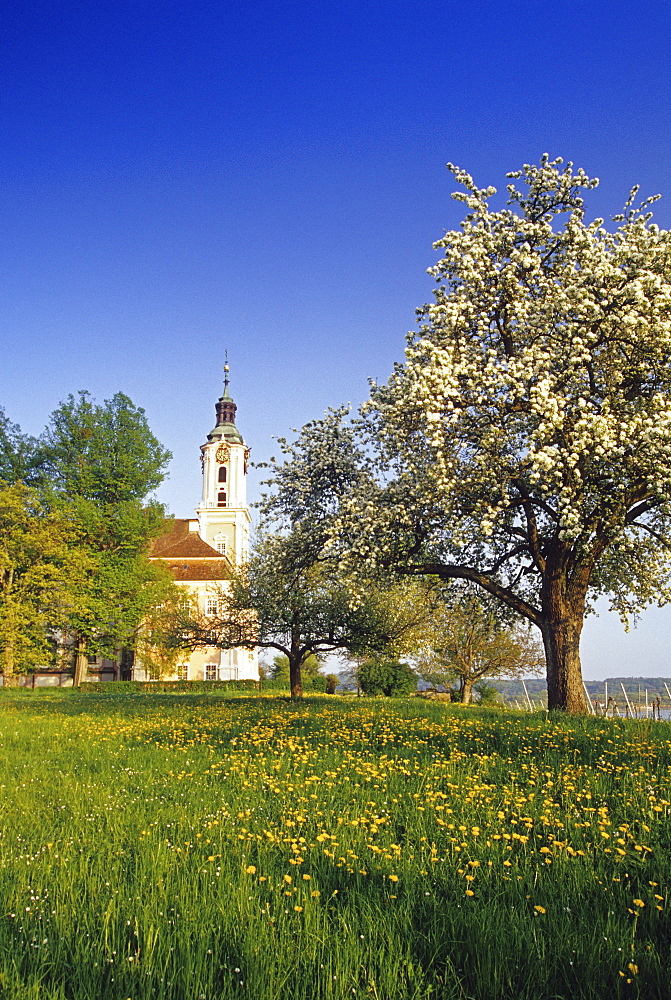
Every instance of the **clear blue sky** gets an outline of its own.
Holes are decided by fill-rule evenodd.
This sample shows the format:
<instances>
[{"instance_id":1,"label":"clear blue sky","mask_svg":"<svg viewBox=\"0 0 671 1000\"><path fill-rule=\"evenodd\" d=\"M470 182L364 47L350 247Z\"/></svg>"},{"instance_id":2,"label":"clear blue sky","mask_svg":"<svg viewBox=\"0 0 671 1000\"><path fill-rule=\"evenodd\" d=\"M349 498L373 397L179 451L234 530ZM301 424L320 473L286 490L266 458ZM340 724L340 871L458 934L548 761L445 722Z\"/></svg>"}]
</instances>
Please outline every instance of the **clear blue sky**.
<instances>
[{"instance_id":1,"label":"clear blue sky","mask_svg":"<svg viewBox=\"0 0 671 1000\"><path fill-rule=\"evenodd\" d=\"M482 185L504 186L504 173L547 152L572 159L603 181L591 203L595 214L613 215L637 181L645 194L662 192L657 221L671 225L671 4L655 2L397 2L130 2L6 2L0 8L0 325L1 405L26 431L39 434L54 406L69 393L85 387L101 400L121 389L146 410L154 432L174 453L171 475L160 495L174 513L189 516L199 498L199 446L212 424L225 347L229 352L240 426L258 461L273 453L271 436L285 434L333 405L364 400L369 376L384 379L401 353L417 307L432 295L426 270L437 258L430 244L460 218L445 161L465 166ZM583 653L587 677L626 673L671 674L671 612L648 613L628 638L608 616L588 622Z\"/></svg>"}]
</instances>

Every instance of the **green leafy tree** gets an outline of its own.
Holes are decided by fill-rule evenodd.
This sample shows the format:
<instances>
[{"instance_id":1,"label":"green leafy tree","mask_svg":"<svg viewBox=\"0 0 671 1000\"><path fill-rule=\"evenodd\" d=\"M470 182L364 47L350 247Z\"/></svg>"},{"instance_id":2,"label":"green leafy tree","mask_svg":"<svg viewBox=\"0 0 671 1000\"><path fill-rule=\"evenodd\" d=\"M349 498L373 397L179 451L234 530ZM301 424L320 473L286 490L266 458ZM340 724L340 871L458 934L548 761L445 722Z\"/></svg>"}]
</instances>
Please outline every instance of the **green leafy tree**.
<instances>
[{"instance_id":1,"label":"green leafy tree","mask_svg":"<svg viewBox=\"0 0 671 1000\"><path fill-rule=\"evenodd\" d=\"M289 658L284 654L278 654L273 659L270 675L273 680L284 680L289 681ZM314 654L310 654L304 660L302 664L302 672L304 678L312 678L316 676L320 673L320 659Z\"/></svg>"},{"instance_id":2,"label":"green leafy tree","mask_svg":"<svg viewBox=\"0 0 671 1000\"><path fill-rule=\"evenodd\" d=\"M482 705L501 705L502 701L500 693L496 686L488 681L483 679L474 685L474 689L479 696L479 703Z\"/></svg>"},{"instance_id":3,"label":"green leafy tree","mask_svg":"<svg viewBox=\"0 0 671 1000\"><path fill-rule=\"evenodd\" d=\"M84 584L91 565L86 556L77 546L79 535L77 525L61 511L50 511L44 507L37 492L21 483L0 487L0 656L4 681L8 687L16 682L17 673L30 670L51 660L54 635L67 628L76 603L79 590Z\"/></svg>"},{"instance_id":4,"label":"green leafy tree","mask_svg":"<svg viewBox=\"0 0 671 1000\"><path fill-rule=\"evenodd\" d=\"M357 670L357 678L360 686L365 695L383 695L389 697L400 696L414 692L417 688L417 675L409 665L398 660L378 659L377 658L362 661Z\"/></svg>"},{"instance_id":5,"label":"green leafy tree","mask_svg":"<svg viewBox=\"0 0 671 1000\"><path fill-rule=\"evenodd\" d=\"M543 645L530 633L530 629L502 612L501 605L485 593L464 586L453 588L445 594L445 599L436 606L431 620L424 630L422 648L415 665L421 677L430 683L449 687L455 680L458 684L459 698L462 704L469 704L472 698L473 689L486 678L497 677L518 678L540 673L544 665Z\"/></svg>"},{"instance_id":6,"label":"green leafy tree","mask_svg":"<svg viewBox=\"0 0 671 1000\"><path fill-rule=\"evenodd\" d=\"M6 415L4 409L0 406L0 484L10 485L17 482L34 483L38 475L38 468L40 460L39 446L37 440L22 433L20 427L9 420Z\"/></svg>"},{"instance_id":7,"label":"green leafy tree","mask_svg":"<svg viewBox=\"0 0 671 1000\"><path fill-rule=\"evenodd\" d=\"M149 562L147 554L150 541L162 531L165 510L149 495L161 483L170 455L150 432L144 412L121 393L99 405L84 391L76 397L71 396L54 411L43 441L42 468L51 485L50 501L54 510L66 511L79 525L78 546L84 551L92 567L69 622L77 638L75 682L79 684L86 674L88 652L102 652L112 656L122 646L135 647L145 617L172 594L174 584L163 568Z\"/></svg>"},{"instance_id":8,"label":"green leafy tree","mask_svg":"<svg viewBox=\"0 0 671 1000\"><path fill-rule=\"evenodd\" d=\"M278 654L273 659L270 671L270 678L275 681L290 682L290 663L288 657L284 654ZM320 659L314 654L310 654L303 661L301 667L302 678L303 682L307 681L311 685L315 678L322 676L320 672Z\"/></svg>"},{"instance_id":9,"label":"green leafy tree","mask_svg":"<svg viewBox=\"0 0 671 1000\"><path fill-rule=\"evenodd\" d=\"M325 693L330 694L335 694L340 680L337 674L330 673L326 675L326 682Z\"/></svg>"}]
</instances>

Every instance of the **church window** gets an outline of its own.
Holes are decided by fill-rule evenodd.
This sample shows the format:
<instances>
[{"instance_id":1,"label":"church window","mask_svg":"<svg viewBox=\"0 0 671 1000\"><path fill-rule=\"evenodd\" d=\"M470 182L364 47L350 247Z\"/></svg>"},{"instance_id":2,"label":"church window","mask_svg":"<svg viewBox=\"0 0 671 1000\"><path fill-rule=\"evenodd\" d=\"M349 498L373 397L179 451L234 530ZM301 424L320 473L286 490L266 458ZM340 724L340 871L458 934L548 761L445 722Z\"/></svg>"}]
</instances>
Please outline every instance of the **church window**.
<instances>
[{"instance_id":1,"label":"church window","mask_svg":"<svg viewBox=\"0 0 671 1000\"><path fill-rule=\"evenodd\" d=\"M218 475L218 479L219 483L225 483L227 479L227 471L226 466L220 466Z\"/></svg>"},{"instance_id":2,"label":"church window","mask_svg":"<svg viewBox=\"0 0 671 1000\"><path fill-rule=\"evenodd\" d=\"M217 615L219 608L219 603L216 597L207 597L206 602L206 615Z\"/></svg>"},{"instance_id":3,"label":"church window","mask_svg":"<svg viewBox=\"0 0 671 1000\"><path fill-rule=\"evenodd\" d=\"M177 679L181 681L188 681L188 664L180 664L177 668Z\"/></svg>"},{"instance_id":4,"label":"church window","mask_svg":"<svg viewBox=\"0 0 671 1000\"><path fill-rule=\"evenodd\" d=\"M205 681L215 681L217 678L217 664L211 663L205 664Z\"/></svg>"},{"instance_id":5,"label":"church window","mask_svg":"<svg viewBox=\"0 0 671 1000\"><path fill-rule=\"evenodd\" d=\"M215 544L214 546L220 554L225 555L226 553L227 544L225 536L219 534L214 538Z\"/></svg>"},{"instance_id":6,"label":"church window","mask_svg":"<svg viewBox=\"0 0 671 1000\"><path fill-rule=\"evenodd\" d=\"M227 498L225 492L222 491L218 493L218 507L225 507Z\"/></svg>"}]
</instances>

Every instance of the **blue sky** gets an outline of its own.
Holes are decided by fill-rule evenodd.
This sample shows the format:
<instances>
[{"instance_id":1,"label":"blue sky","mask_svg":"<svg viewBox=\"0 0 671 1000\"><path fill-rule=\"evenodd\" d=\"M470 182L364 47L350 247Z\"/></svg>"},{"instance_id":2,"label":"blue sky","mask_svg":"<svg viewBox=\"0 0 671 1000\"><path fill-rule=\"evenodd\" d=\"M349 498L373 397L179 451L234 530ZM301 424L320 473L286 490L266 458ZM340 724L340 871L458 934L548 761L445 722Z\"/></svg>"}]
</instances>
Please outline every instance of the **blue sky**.
<instances>
[{"instance_id":1,"label":"blue sky","mask_svg":"<svg viewBox=\"0 0 671 1000\"><path fill-rule=\"evenodd\" d=\"M0 404L27 432L38 433L61 398L84 387L101 400L121 389L146 410L153 430L175 457L161 497L175 514L189 515L199 498L199 446L212 424L225 348L229 352L239 425L259 461L273 453L272 435L284 435L332 406L365 399L368 377L384 379L401 353L416 310L432 293L426 270L437 258L431 243L460 219L446 161L466 167L482 185L504 186L504 173L547 152L569 158L603 181L590 203L594 215L617 212L633 183L666 196L655 213L661 226L671 225L671 6L666 2L447 2L385 3L219 2L6 2L0 10ZM588 621L582 646L587 677L626 673L671 674L671 611L647 612L638 629L626 637L609 615Z\"/></svg>"}]
</instances>

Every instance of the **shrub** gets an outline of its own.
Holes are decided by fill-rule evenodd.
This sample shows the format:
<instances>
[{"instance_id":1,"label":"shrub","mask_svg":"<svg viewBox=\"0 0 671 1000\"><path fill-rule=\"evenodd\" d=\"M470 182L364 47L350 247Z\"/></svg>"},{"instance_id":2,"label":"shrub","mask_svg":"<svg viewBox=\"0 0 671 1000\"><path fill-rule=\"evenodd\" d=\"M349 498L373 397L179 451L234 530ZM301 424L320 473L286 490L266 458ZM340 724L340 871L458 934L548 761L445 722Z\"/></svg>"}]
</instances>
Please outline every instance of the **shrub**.
<instances>
[{"instance_id":1,"label":"shrub","mask_svg":"<svg viewBox=\"0 0 671 1000\"><path fill-rule=\"evenodd\" d=\"M361 688L366 695L398 696L415 692L417 685L417 676L410 666L399 661L389 660L372 660L361 663L358 672L358 679Z\"/></svg>"},{"instance_id":2,"label":"shrub","mask_svg":"<svg viewBox=\"0 0 671 1000\"><path fill-rule=\"evenodd\" d=\"M169 681L124 681L102 682L84 682L80 685L81 690L103 692L109 694L118 694L132 692L173 692L206 693L214 690L245 691L257 691L260 683L250 679L240 680L188 681L183 680Z\"/></svg>"}]
</instances>

